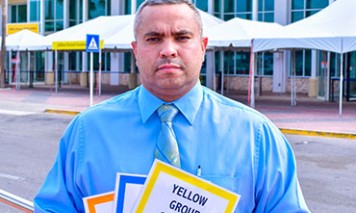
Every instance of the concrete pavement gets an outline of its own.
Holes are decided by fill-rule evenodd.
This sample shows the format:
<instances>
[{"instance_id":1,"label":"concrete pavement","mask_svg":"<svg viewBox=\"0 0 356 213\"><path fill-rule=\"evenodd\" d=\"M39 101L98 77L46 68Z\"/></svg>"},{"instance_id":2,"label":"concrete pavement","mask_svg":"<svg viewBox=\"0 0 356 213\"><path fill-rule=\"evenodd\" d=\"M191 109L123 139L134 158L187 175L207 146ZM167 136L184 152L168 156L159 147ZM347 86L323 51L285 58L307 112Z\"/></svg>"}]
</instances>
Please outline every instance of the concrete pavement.
<instances>
[{"instance_id":1,"label":"concrete pavement","mask_svg":"<svg viewBox=\"0 0 356 213\"><path fill-rule=\"evenodd\" d=\"M256 98L255 105L257 110L263 113L277 125L284 133L345 138L356 139L356 102L343 102L343 106L342 115L339 115L339 104L336 102L327 102L313 98L310 98L304 95L297 95L297 106L291 107L289 94L262 94ZM82 88L76 85L63 85L56 93L53 87L41 85L34 85L34 89L23 86L19 91L12 87L4 89L0 89L0 111L8 113L22 112L41 113L45 112L50 113L62 113L74 115L87 108L90 104L88 88ZM93 102L95 104L129 90L124 86L112 86L110 87L103 87L99 97L97 89L94 93ZM247 95L230 91L225 93L225 95L240 102L247 103Z\"/></svg>"}]
</instances>

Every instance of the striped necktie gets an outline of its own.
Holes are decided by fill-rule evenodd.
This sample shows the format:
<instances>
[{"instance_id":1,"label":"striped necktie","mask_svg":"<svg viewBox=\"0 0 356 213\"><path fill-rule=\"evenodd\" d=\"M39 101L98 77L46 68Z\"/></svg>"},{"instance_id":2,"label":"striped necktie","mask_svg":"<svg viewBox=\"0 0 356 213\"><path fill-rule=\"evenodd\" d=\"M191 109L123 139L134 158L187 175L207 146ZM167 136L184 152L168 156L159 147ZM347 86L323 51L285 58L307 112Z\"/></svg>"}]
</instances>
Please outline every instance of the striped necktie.
<instances>
[{"instance_id":1,"label":"striped necktie","mask_svg":"<svg viewBox=\"0 0 356 213\"><path fill-rule=\"evenodd\" d=\"M157 113L160 118L161 122L161 131L158 138L157 145L156 143L155 157L160 160L179 168L181 167L180 162L180 157L177 142L172 126L172 121L178 112L178 109L172 104L163 104L158 108Z\"/></svg>"}]
</instances>

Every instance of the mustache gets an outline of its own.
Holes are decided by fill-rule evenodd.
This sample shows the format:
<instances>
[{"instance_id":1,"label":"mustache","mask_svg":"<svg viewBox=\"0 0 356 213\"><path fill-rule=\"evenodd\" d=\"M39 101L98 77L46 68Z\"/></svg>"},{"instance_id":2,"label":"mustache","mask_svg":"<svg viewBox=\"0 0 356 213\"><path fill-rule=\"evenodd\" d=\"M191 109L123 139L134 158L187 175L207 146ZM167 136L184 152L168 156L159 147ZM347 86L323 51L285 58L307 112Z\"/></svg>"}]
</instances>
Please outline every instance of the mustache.
<instances>
[{"instance_id":1,"label":"mustache","mask_svg":"<svg viewBox=\"0 0 356 213\"><path fill-rule=\"evenodd\" d=\"M176 58L161 58L163 59L159 59L156 64L156 67L158 67L165 64L173 64L177 65L182 68L184 68L185 67L182 61Z\"/></svg>"}]
</instances>

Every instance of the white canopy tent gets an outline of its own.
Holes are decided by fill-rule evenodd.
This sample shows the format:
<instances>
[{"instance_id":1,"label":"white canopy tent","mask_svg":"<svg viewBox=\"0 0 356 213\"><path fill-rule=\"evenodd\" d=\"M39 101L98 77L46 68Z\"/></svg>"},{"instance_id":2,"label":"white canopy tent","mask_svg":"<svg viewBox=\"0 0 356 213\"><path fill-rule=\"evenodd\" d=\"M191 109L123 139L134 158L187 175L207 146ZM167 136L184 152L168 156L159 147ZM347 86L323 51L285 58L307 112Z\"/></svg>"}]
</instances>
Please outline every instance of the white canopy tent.
<instances>
[{"instance_id":1,"label":"white canopy tent","mask_svg":"<svg viewBox=\"0 0 356 213\"><path fill-rule=\"evenodd\" d=\"M255 38L253 52L275 49L299 48L304 49L314 49L334 52L341 54L340 59L340 66L339 114L342 115L343 79L343 54L352 51L356 51L356 15L355 11L356 5L356 0L338 0L316 14L302 20L289 25L285 27L285 32L272 39L263 39Z\"/></svg>"},{"instance_id":2,"label":"white canopy tent","mask_svg":"<svg viewBox=\"0 0 356 213\"><path fill-rule=\"evenodd\" d=\"M78 25L73 26L47 36L46 38L52 43L55 42L63 42L82 41L86 41L87 34L92 34L99 35L99 40L105 40L116 32L120 30L125 26L133 19L133 15L120 15L118 16L101 16ZM58 71L56 65L55 76L55 87L56 93L58 90ZM57 51L55 51L55 64L57 64ZM99 94L101 94L101 85L99 82ZM101 54L99 54L99 64L101 64ZM101 71L99 68L99 79L101 79ZM92 71L90 75L92 78ZM92 88L92 81L90 85ZM92 89L90 91L92 94Z\"/></svg>"},{"instance_id":3,"label":"white canopy tent","mask_svg":"<svg viewBox=\"0 0 356 213\"><path fill-rule=\"evenodd\" d=\"M65 29L49 35L45 37L51 42L64 41L86 41L86 34L96 34L100 36L100 40L104 40L111 36L128 24L132 19L134 15L122 15L118 16L102 16L71 27Z\"/></svg>"},{"instance_id":4,"label":"white canopy tent","mask_svg":"<svg viewBox=\"0 0 356 213\"><path fill-rule=\"evenodd\" d=\"M209 28L207 32L207 36L209 37L209 47L222 47L245 48L251 48L252 40L256 38L273 38L277 34L283 30L282 26L276 23L263 22L248 20L236 17L216 26Z\"/></svg>"},{"instance_id":5,"label":"white canopy tent","mask_svg":"<svg viewBox=\"0 0 356 213\"><path fill-rule=\"evenodd\" d=\"M27 51L27 63L28 71L30 71L30 52L28 51L38 51L49 50L51 47L50 41L49 43L46 38L38 34L26 29L7 36L6 39L6 50L9 51L16 51L17 56L16 57L15 64L16 62L15 69L15 73L16 89L20 89L20 79L19 60L20 56L19 52L22 51ZM28 80L30 84L30 72L28 72Z\"/></svg>"},{"instance_id":6,"label":"white canopy tent","mask_svg":"<svg viewBox=\"0 0 356 213\"><path fill-rule=\"evenodd\" d=\"M249 87L248 91L249 93L248 98L251 107L254 107L254 86L255 60L254 61L255 56L252 51L253 45L253 40L257 38L273 38L277 33L282 33L283 27L276 23L272 23L255 21L243 19L237 17L232 19L221 24L215 26L208 29L207 34L209 38L209 42L208 46L214 48L219 49L224 48L235 49L251 49L250 65ZM223 95L224 72L222 72L221 85L221 92Z\"/></svg>"},{"instance_id":7,"label":"white canopy tent","mask_svg":"<svg viewBox=\"0 0 356 213\"><path fill-rule=\"evenodd\" d=\"M6 39L6 49L9 51L32 51L49 50L51 47L51 43L44 37L38 34L26 29L7 36Z\"/></svg>"},{"instance_id":8,"label":"white canopy tent","mask_svg":"<svg viewBox=\"0 0 356 213\"><path fill-rule=\"evenodd\" d=\"M134 35L133 29L134 21L134 16L132 16L130 22L128 22L126 26L120 30L104 41L104 49L117 50L125 50L123 51L131 50L131 42L135 40ZM224 21L214 16L202 11L199 11L201 15L203 24L203 32L205 32L208 28L212 27L221 23Z\"/></svg>"},{"instance_id":9,"label":"white canopy tent","mask_svg":"<svg viewBox=\"0 0 356 213\"><path fill-rule=\"evenodd\" d=\"M274 38L265 39L261 38L256 38L254 42L254 52L274 49L289 48L314 49L329 51L339 53L344 53L356 50L356 11L355 13L356 4L356 0L338 0L333 3L319 12L309 17L288 25L285 28L284 32L280 34L275 34Z\"/></svg>"}]
</instances>

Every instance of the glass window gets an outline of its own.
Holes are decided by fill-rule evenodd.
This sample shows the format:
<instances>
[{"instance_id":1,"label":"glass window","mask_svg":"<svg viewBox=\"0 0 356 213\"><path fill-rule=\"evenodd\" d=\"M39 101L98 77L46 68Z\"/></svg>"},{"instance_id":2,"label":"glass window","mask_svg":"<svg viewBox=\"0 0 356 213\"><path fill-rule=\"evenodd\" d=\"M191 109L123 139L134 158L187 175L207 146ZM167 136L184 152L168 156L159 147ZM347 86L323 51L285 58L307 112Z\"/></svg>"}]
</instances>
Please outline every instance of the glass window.
<instances>
[{"instance_id":1,"label":"glass window","mask_svg":"<svg viewBox=\"0 0 356 213\"><path fill-rule=\"evenodd\" d=\"M310 16L318 12L324 8L329 4L329 0L292 0L291 22L295 22ZM296 75L299 76L311 76L311 50L304 50L302 51L297 51L296 54Z\"/></svg>"},{"instance_id":2,"label":"glass window","mask_svg":"<svg viewBox=\"0 0 356 213\"><path fill-rule=\"evenodd\" d=\"M265 12L264 17L263 21L266 22L274 22L274 13L273 12L271 13L266 13Z\"/></svg>"},{"instance_id":3,"label":"glass window","mask_svg":"<svg viewBox=\"0 0 356 213\"><path fill-rule=\"evenodd\" d=\"M106 0L92 0L90 1L89 2L89 13L88 18L91 19L96 18L103 15L106 15Z\"/></svg>"},{"instance_id":4,"label":"glass window","mask_svg":"<svg viewBox=\"0 0 356 213\"><path fill-rule=\"evenodd\" d=\"M252 1L250 0L237 0L237 6L236 4L237 8L236 11L239 12L253 11L252 10Z\"/></svg>"},{"instance_id":5,"label":"glass window","mask_svg":"<svg viewBox=\"0 0 356 213\"><path fill-rule=\"evenodd\" d=\"M77 23L76 19L77 21L78 1L77 0L73 1L69 1L69 26L73 26L77 24Z\"/></svg>"},{"instance_id":6,"label":"glass window","mask_svg":"<svg viewBox=\"0 0 356 213\"><path fill-rule=\"evenodd\" d=\"M265 6L264 10L269 11L273 11L274 9L274 0L264 0L264 4Z\"/></svg>"},{"instance_id":7,"label":"glass window","mask_svg":"<svg viewBox=\"0 0 356 213\"><path fill-rule=\"evenodd\" d=\"M131 14L131 0L127 0L125 1L124 12L126 14ZM139 5L136 6L139 7Z\"/></svg>"},{"instance_id":8,"label":"glass window","mask_svg":"<svg viewBox=\"0 0 356 213\"><path fill-rule=\"evenodd\" d=\"M10 22L12 23L16 23L17 21L17 9L16 5L12 5L11 8L11 18Z\"/></svg>"},{"instance_id":9,"label":"glass window","mask_svg":"<svg viewBox=\"0 0 356 213\"><path fill-rule=\"evenodd\" d=\"M304 50L305 59L304 70L303 76L311 76L311 61L312 57L311 50Z\"/></svg>"},{"instance_id":10,"label":"glass window","mask_svg":"<svg viewBox=\"0 0 356 213\"><path fill-rule=\"evenodd\" d=\"M45 19L48 20L53 20L54 18L54 0L46 0L45 3Z\"/></svg>"},{"instance_id":11,"label":"glass window","mask_svg":"<svg viewBox=\"0 0 356 213\"><path fill-rule=\"evenodd\" d=\"M243 19L252 20L252 14L250 13L241 13L239 14L238 14L235 16Z\"/></svg>"},{"instance_id":12,"label":"glass window","mask_svg":"<svg viewBox=\"0 0 356 213\"><path fill-rule=\"evenodd\" d=\"M195 0L194 3L196 7L203 11L208 11L208 1Z\"/></svg>"},{"instance_id":13,"label":"glass window","mask_svg":"<svg viewBox=\"0 0 356 213\"><path fill-rule=\"evenodd\" d=\"M235 1L233 0L224 0L224 12L227 13L233 13L234 11L235 5Z\"/></svg>"},{"instance_id":14,"label":"glass window","mask_svg":"<svg viewBox=\"0 0 356 213\"><path fill-rule=\"evenodd\" d=\"M295 54L295 60L296 76L311 76L311 50L302 50L300 51L296 51Z\"/></svg>"},{"instance_id":15,"label":"glass window","mask_svg":"<svg viewBox=\"0 0 356 213\"><path fill-rule=\"evenodd\" d=\"M254 60L257 60L257 75L262 76L269 76L273 75L273 53L269 52L263 52L257 54L257 58Z\"/></svg>"},{"instance_id":16,"label":"glass window","mask_svg":"<svg viewBox=\"0 0 356 213\"><path fill-rule=\"evenodd\" d=\"M309 10L311 11L306 11L305 16L306 17L308 17L312 15L318 13L316 12L320 12L315 10Z\"/></svg>"},{"instance_id":17,"label":"glass window","mask_svg":"<svg viewBox=\"0 0 356 213\"><path fill-rule=\"evenodd\" d=\"M292 23L300 20L304 18L304 13L302 12L292 12L292 16L291 21Z\"/></svg>"},{"instance_id":18,"label":"glass window","mask_svg":"<svg viewBox=\"0 0 356 213\"><path fill-rule=\"evenodd\" d=\"M306 7L309 8L313 8L318 9L327 7L329 4L329 0L306 0Z\"/></svg>"},{"instance_id":19,"label":"glass window","mask_svg":"<svg viewBox=\"0 0 356 213\"><path fill-rule=\"evenodd\" d=\"M56 11L56 19L63 19L63 0L57 0L56 3L55 7Z\"/></svg>"},{"instance_id":20,"label":"glass window","mask_svg":"<svg viewBox=\"0 0 356 213\"><path fill-rule=\"evenodd\" d=\"M10 18L9 22L12 23L20 23L27 22L27 5L23 4L21 5L11 5L10 8Z\"/></svg>"},{"instance_id":21,"label":"glass window","mask_svg":"<svg viewBox=\"0 0 356 213\"><path fill-rule=\"evenodd\" d=\"M31 0L30 3L30 22L40 21L40 0Z\"/></svg>"},{"instance_id":22,"label":"glass window","mask_svg":"<svg viewBox=\"0 0 356 213\"><path fill-rule=\"evenodd\" d=\"M27 22L27 6L25 5L19 5L18 8L18 22Z\"/></svg>"},{"instance_id":23,"label":"glass window","mask_svg":"<svg viewBox=\"0 0 356 213\"><path fill-rule=\"evenodd\" d=\"M225 20L229 20L234 18L235 16L232 14L224 14L223 19Z\"/></svg>"},{"instance_id":24,"label":"glass window","mask_svg":"<svg viewBox=\"0 0 356 213\"><path fill-rule=\"evenodd\" d=\"M232 51L224 51L224 73L227 74L233 74L234 72L234 67L233 56L234 52Z\"/></svg>"},{"instance_id":25,"label":"glass window","mask_svg":"<svg viewBox=\"0 0 356 213\"><path fill-rule=\"evenodd\" d=\"M300 9L304 9L304 0L293 0L292 3L292 10Z\"/></svg>"},{"instance_id":26,"label":"glass window","mask_svg":"<svg viewBox=\"0 0 356 213\"><path fill-rule=\"evenodd\" d=\"M304 58L303 51L296 51L295 54L295 66L296 76L302 76L303 74L303 70ZM294 74L292 73L291 75L293 76Z\"/></svg>"},{"instance_id":27,"label":"glass window","mask_svg":"<svg viewBox=\"0 0 356 213\"><path fill-rule=\"evenodd\" d=\"M235 57L235 63L236 69L235 67L236 74L240 74L245 75L249 74L250 62L250 53L248 52L235 52L234 59Z\"/></svg>"}]
</instances>

